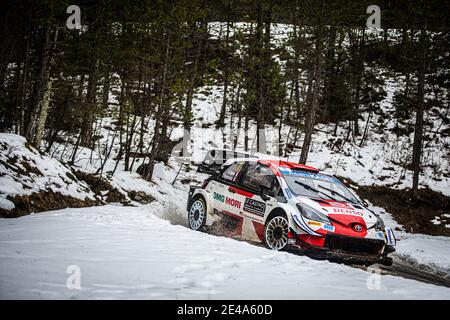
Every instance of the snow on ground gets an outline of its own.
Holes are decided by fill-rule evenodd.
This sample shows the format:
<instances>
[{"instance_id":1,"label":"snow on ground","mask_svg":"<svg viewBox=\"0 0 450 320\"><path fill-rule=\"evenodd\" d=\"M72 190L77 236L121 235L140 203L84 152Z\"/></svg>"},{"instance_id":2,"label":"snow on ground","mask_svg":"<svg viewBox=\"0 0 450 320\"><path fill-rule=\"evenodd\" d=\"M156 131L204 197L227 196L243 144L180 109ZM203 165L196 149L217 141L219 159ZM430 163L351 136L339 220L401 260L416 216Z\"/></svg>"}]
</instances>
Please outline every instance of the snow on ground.
<instances>
[{"instance_id":1,"label":"snow on ground","mask_svg":"<svg viewBox=\"0 0 450 320\"><path fill-rule=\"evenodd\" d=\"M375 206L369 203L369 209L380 215L386 225L394 229L397 242L395 255L408 262L414 265L425 266L438 272L447 273L450 277L450 238L442 236L435 236L420 234L412 234L404 231L404 227L396 222L390 213L386 212L383 208Z\"/></svg>"},{"instance_id":2,"label":"snow on ground","mask_svg":"<svg viewBox=\"0 0 450 320\"><path fill-rule=\"evenodd\" d=\"M79 299L83 298L110 299L311 299L319 298L332 299L450 299L450 289L421 283L399 277L375 275L358 269L281 252L276 252L235 240L191 231L181 226L174 225L155 216L154 212L162 209L159 204L132 208L108 205L108 206L77 209L67 209L17 218L0 220L0 299L20 298L43 299ZM68 289L67 283L74 285L74 270L80 270L80 289Z\"/></svg>"},{"instance_id":3,"label":"snow on ground","mask_svg":"<svg viewBox=\"0 0 450 320\"><path fill-rule=\"evenodd\" d=\"M15 207L14 203L7 199L8 196L27 195L37 192L50 190L51 191L82 200L89 199L94 200L94 194L85 183L79 181L71 174L71 170L67 168L57 160L52 158L47 155L40 154L36 149L27 144L25 138L18 135L5 133L0 133L0 208L10 210Z\"/></svg>"},{"instance_id":4,"label":"snow on ground","mask_svg":"<svg viewBox=\"0 0 450 320\"><path fill-rule=\"evenodd\" d=\"M408 261L413 264L420 265L424 265L432 268L435 270L444 272L450 275L450 238L441 236L432 236L420 234L409 234L404 231L401 235L401 241L398 242L396 255Z\"/></svg>"}]
</instances>

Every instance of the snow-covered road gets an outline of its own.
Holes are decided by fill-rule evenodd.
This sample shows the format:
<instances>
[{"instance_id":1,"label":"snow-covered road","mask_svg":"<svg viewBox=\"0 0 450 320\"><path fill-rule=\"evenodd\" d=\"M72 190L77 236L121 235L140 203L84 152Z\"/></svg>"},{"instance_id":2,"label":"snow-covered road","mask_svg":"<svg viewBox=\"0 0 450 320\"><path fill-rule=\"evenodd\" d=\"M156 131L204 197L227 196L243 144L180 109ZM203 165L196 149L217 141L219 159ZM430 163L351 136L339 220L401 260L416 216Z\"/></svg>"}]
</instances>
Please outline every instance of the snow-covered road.
<instances>
[{"instance_id":1,"label":"snow-covered road","mask_svg":"<svg viewBox=\"0 0 450 320\"><path fill-rule=\"evenodd\" d=\"M392 276L379 276L357 269L324 261L317 261L287 253L274 252L243 242L192 231L159 218L151 212L162 209L156 204L142 207L130 207L110 206L62 210L32 215L16 219L0 219L0 299L16 298L53 299L57 298L118 299L280 299L401 299L408 298L431 299L450 299L450 289ZM78 267L80 271L80 289L69 289L66 283L75 284Z\"/></svg>"}]
</instances>

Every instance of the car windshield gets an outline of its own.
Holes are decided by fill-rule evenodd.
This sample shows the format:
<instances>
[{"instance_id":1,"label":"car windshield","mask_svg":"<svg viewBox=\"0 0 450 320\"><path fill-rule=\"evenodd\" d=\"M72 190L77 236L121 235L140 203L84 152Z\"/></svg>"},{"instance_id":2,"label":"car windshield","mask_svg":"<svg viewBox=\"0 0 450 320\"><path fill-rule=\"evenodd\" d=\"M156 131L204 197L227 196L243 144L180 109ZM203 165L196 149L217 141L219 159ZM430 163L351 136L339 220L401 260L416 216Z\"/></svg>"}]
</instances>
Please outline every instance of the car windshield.
<instances>
[{"instance_id":1,"label":"car windshield","mask_svg":"<svg viewBox=\"0 0 450 320\"><path fill-rule=\"evenodd\" d=\"M333 200L345 202L359 203L356 197L336 178L332 176L319 173L298 170L294 170L283 168L279 168L288 186L293 193L298 196L317 197L329 200Z\"/></svg>"}]
</instances>

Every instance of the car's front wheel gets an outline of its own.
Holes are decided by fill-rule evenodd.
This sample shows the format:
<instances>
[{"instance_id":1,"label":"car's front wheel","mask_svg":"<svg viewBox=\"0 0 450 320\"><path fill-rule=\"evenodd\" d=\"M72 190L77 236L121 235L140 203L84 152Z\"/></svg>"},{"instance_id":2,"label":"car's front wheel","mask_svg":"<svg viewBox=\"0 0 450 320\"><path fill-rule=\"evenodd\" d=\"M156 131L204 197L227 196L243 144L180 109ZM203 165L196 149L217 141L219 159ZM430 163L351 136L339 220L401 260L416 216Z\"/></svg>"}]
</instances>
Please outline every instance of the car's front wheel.
<instances>
[{"instance_id":1,"label":"car's front wheel","mask_svg":"<svg viewBox=\"0 0 450 320\"><path fill-rule=\"evenodd\" d=\"M285 215L281 214L277 214L270 218L265 227L265 243L268 248L279 251L284 249L287 247L288 241L289 224L287 219Z\"/></svg>"},{"instance_id":2,"label":"car's front wheel","mask_svg":"<svg viewBox=\"0 0 450 320\"><path fill-rule=\"evenodd\" d=\"M189 227L194 230L200 230L201 228L204 224L206 220L206 205L203 199L199 198L197 198L192 204L188 213L188 219Z\"/></svg>"}]
</instances>

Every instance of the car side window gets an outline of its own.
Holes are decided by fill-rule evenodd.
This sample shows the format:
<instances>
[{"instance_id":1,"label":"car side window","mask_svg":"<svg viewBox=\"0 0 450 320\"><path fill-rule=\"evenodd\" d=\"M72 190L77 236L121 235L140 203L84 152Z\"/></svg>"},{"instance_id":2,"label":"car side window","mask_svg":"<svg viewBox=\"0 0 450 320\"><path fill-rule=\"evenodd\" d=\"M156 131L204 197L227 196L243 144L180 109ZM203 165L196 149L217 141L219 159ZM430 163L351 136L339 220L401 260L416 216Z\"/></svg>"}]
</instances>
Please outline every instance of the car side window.
<instances>
[{"instance_id":1,"label":"car side window","mask_svg":"<svg viewBox=\"0 0 450 320\"><path fill-rule=\"evenodd\" d=\"M243 162L237 162L232 164L226 169L225 169L221 175L221 178L229 182L237 182L237 180L239 176L239 174L244 164Z\"/></svg>"},{"instance_id":2,"label":"car side window","mask_svg":"<svg viewBox=\"0 0 450 320\"><path fill-rule=\"evenodd\" d=\"M251 189L259 192L262 186L268 188L273 196L277 195L280 189L278 181L275 176L272 170L267 166L256 163L249 164L245 173L242 179L241 184L243 187Z\"/></svg>"}]
</instances>

